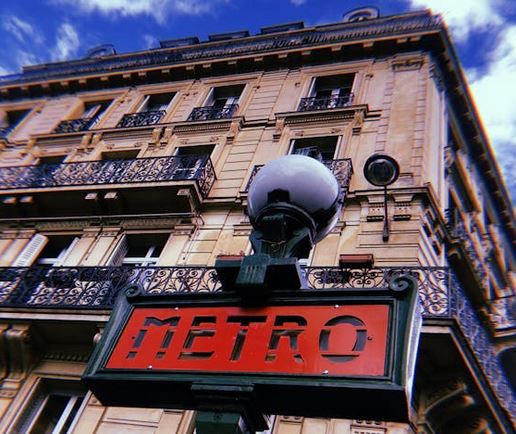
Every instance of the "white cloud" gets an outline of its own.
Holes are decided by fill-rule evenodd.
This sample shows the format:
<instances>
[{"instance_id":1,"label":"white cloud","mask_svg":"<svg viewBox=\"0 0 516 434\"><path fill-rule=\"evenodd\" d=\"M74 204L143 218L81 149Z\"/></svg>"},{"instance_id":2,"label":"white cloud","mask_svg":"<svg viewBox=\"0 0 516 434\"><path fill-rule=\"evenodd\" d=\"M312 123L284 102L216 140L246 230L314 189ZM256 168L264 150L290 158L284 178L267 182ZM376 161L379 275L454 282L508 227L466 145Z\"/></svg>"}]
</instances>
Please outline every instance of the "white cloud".
<instances>
[{"instance_id":1,"label":"white cloud","mask_svg":"<svg viewBox=\"0 0 516 434\"><path fill-rule=\"evenodd\" d=\"M78 34L74 27L70 24L65 22L60 25L57 31L56 42L54 49L52 51L52 60L55 61L66 60L75 55L80 45L80 42Z\"/></svg>"},{"instance_id":2,"label":"white cloud","mask_svg":"<svg viewBox=\"0 0 516 434\"><path fill-rule=\"evenodd\" d=\"M51 0L55 3L69 4L86 13L98 12L107 16L116 17L117 15L128 16L146 15L151 16L157 21L162 23L169 14L175 13L185 15L198 15L211 12L216 4L225 3L230 0L133 0L129 1L125 0Z\"/></svg>"},{"instance_id":3,"label":"white cloud","mask_svg":"<svg viewBox=\"0 0 516 434\"><path fill-rule=\"evenodd\" d=\"M482 29L487 29L492 26L498 26L502 24L504 20L499 13L500 8L498 7L499 1L493 0L473 0L465 1L443 0L410 0L411 6L416 9L426 8L430 8L433 12L442 14L454 38L459 42L465 41L472 31Z\"/></svg>"},{"instance_id":4,"label":"white cloud","mask_svg":"<svg viewBox=\"0 0 516 434\"><path fill-rule=\"evenodd\" d=\"M516 97L516 88L513 84L516 74L516 25L508 23L506 19L506 13L513 5L510 0L478 0L463 2L448 0L409 0L413 8L429 7L433 12L442 14L452 34L459 44L466 43L471 33L478 31L494 30L499 33L498 39L493 41L491 53L480 53L487 63L481 70L471 69L465 72L470 83L470 87L485 129L492 144L499 163L506 178L509 189L516 200L516 177L512 176L513 168L516 163L516 112L513 108Z\"/></svg>"},{"instance_id":5,"label":"white cloud","mask_svg":"<svg viewBox=\"0 0 516 434\"><path fill-rule=\"evenodd\" d=\"M305 1L307 0L290 0L291 3L296 6L299 6L307 2Z\"/></svg>"},{"instance_id":6,"label":"white cloud","mask_svg":"<svg viewBox=\"0 0 516 434\"><path fill-rule=\"evenodd\" d=\"M14 72L5 67L0 65L0 76L8 75L13 73Z\"/></svg>"},{"instance_id":7,"label":"white cloud","mask_svg":"<svg viewBox=\"0 0 516 434\"><path fill-rule=\"evenodd\" d=\"M28 22L21 19L13 15L6 15L2 17L2 26L5 30L16 38L19 42L24 43L28 41L33 41L37 43L42 43L43 39L42 35Z\"/></svg>"},{"instance_id":8,"label":"white cloud","mask_svg":"<svg viewBox=\"0 0 516 434\"><path fill-rule=\"evenodd\" d=\"M143 37L144 43L144 47L145 49L149 49L159 47L159 42L157 38L152 35L148 34L144 34Z\"/></svg>"},{"instance_id":9,"label":"white cloud","mask_svg":"<svg viewBox=\"0 0 516 434\"><path fill-rule=\"evenodd\" d=\"M35 54L31 52L21 49L20 49L16 51L15 58L16 63L18 66L20 68L24 66L34 65L40 63L41 63L41 59Z\"/></svg>"},{"instance_id":10,"label":"white cloud","mask_svg":"<svg viewBox=\"0 0 516 434\"><path fill-rule=\"evenodd\" d=\"M504 30L496 47L489 57L489 64L487 70L481 75L475 70L468 70L467 74L476 103L486 129L495 149L497 156L508 181L513 178L511 174L516 160L516 146L514 142L516 135L516 113L514 109L514 101L516 101L516 88L513 84L516 74L516 25L510 25ZM516 187L515 180L512 188Z\"/></svg>"}]
</instances>

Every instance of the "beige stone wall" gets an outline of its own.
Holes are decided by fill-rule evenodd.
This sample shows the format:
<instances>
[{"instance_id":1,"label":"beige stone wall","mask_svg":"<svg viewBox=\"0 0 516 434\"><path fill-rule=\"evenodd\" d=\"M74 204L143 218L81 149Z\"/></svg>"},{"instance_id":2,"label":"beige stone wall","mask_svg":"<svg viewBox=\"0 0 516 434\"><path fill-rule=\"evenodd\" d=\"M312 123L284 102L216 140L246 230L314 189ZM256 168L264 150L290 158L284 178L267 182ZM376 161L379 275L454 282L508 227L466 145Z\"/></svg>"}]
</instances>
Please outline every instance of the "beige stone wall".
<instances>
[{"instance_id":1,"label":"beige stone wall","mask_svg":"<svg viewBox=\"0 0 516 434\"><path fill-rule=\"evenodd\" d=\"M52 131L59 121L73 116L81 102L77 97L61 97L42 102L26 122L17 129L15 140L31 145L14 150L4 149L0 155L0 161L16 160L28 164L51 150L52 154L67 153L69 161L83 161L100 158L102 152L137 149L140 157L172 155L178 147L211 144L215 145L212 159L216 169L217 180L197 218L189 224L172 223L159 231L168 231L170 236L159 260L159 265L212 265L218 254L250 253L249 241L250 225L244 211L246 199L245 188L253 167L288 153L293 139L326 136L339 136L338 158L351 158L354 169L348 201L337 226L328 237L316 246L311 256L312 265L336 266L340 253L374 253L377 265L440 265L443 257L433 248L431 236L422 230L425 216L430 207L415 190L430 184L442 203L444 197L442 150L445 137L445 123L442 97L430 73L429 59L417 53L406 56L263 73L233 76L229 82L226 78L190 80L164 85L121 90L99 124L83 137L57 145L38 137ZM103 408L93 396L89 396L73 433L193 433L193 413L147 409ZM368 108L347 118L310 120L289 123L287 115L278 115L296 111L300 98L305 97L315 76L355 72L355 104ZM211 87L246 82L236 120L221 129L199 127L190 131L178 130L177 125L185 122L193 108L202 105ZM278 434L407 434L413 432L405 425L361 421L279 417L272 432ZM383 222L372 218L383 214L383 195L364 180L362 168L367 158L376 151L395 155L400 164L402 174L389 198L389 214L406 216L391 223L391 238L388 244L382 241ZM93 266L106 264L126 231L123 226L100 225L75 230L79 240L67 260L67 265ZM124 114L134 112L145 94L157 91L176 92L165 119L166 125L134 132L104 131L114 128ZM12 402L0 402L0 410L5 412L0 428L9 429L30 393L31 384L39 377L65 376L78 380L84 365L65 362L58 364L44 362L33 370ZM10 265L30 238L37 230L19 233L3 225L0 240L0 265ZM150 224L145 226L147 230L159 230Z\"/></svg>"}]
</instances>

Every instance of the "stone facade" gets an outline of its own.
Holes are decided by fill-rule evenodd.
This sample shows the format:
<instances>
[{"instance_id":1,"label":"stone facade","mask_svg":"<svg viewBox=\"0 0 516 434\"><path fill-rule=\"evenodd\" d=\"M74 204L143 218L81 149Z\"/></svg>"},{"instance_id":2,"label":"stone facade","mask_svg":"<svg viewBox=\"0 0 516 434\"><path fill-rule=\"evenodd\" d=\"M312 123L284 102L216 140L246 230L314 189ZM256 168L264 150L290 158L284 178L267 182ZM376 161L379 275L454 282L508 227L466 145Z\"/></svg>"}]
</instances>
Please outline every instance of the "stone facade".
<instances>
[{"instance_id":1,"label":"stone facade","mask_svg":"<svg viewBox=\"0 0 516 434\"><path fill-rule=\"evenodd\" d=\"M164 48L145 61L145 53L124 59L116 54L93 63L87 59L23 72L0 80L0 274L0 432L30 432L46 403L66 415L59 419L72 433L192 433L195 413L188 411L103 407L79 382L92 348L110 316L110 289L86 278L87 270L139 265L146 267L211 267L219 255L250 254L250 224L246 214L247 188L256 168L277 157L314 148L324 161L343 160L354 173L340 184L348 191L345 207L334 230L313 249L306 263L313 267L347 267L340 259L373 254L374 268L409 267L417 274L424 269L427 281L446 281L443 310L426 308L417 364L413 418L408 425L384 422L276 416L272 434L366 434L510 432L516 403L501 355L514 354L516 324L514 289L514 214L441 20L424 11L397 16L278 32L274 37L289 43L272 45L271 35L259 35L218 43L203 43L187 48ZM362 172L366 159L376 152L394 156L401 167L400 179L388 189L389 242L382 241L384 212L383 191L367 183ZM48 275L59 268L74 276L74 283L63 284ZM188 120L196 107L204 107L201 120ZM130 127L118 127L126 114L132 114Z\"/></svg>"}]
</instances>

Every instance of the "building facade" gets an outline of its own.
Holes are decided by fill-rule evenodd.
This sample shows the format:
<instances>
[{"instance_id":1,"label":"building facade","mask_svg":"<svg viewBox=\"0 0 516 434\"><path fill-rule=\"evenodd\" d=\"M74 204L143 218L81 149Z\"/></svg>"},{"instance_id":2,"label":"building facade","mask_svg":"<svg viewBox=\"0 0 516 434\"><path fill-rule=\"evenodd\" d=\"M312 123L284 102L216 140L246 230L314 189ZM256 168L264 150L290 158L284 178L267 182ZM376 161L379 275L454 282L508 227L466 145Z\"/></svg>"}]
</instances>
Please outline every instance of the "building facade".
<instances>
[{"instance_id":1,"label":"building facade","mask_svg":"<svg viewBox=\"0 0 516 434\"><path fill-rule=\"evenodd\" d=\"M0 78L0 432L119 433L193 433L195 412L166 409L103 407L80 382L86 363L107 322L117 294L133 282L148 292L199 291L213 292L221 288L213 267L216 257L250 255L250 224L246 212L247 191L255 175L266 162L286 154L304 154L320 160L334 173L347 198L336 228L303 260L309 287L383 287L395 272L409 272L417 279L424 321L419 344L410 424L348 419L318 419L296 415L276 416L270 432L277 434L511 433L515 422L515 226L512 206L468 91L459 61L441 18L426 11L383 17L368 8L347 14L341 22L307 28L301 22L263 28L257 36L244 32L211 35L207 42L192 38L162 41L158 49L118 55L110 45L91 51L85 59L25 68L22 73ZM388 190L389 239L382 239L385 215L383 190L369 184L362 173L365 161L375 153L387 153L399 162L401 176Z\"/></svg>"}]
</instances>

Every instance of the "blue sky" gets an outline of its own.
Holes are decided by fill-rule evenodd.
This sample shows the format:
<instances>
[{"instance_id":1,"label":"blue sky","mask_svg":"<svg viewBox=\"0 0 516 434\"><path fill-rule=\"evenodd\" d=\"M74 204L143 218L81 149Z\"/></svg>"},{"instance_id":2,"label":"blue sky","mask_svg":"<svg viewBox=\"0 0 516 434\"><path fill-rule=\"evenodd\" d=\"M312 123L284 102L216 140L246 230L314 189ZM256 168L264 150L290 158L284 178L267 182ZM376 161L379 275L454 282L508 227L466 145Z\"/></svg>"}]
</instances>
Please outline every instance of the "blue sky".
<instances>
[{"instance_id":1,"label":"blue sky","mask_svg":"<svg viewBox=\"0 0 516 434\"><path fill-rule=\"evenodd\" d=\"M103 43L113 43L118 53L141 50L158 46L160 40L198 35L203 41L209 34L248 29L254 34L263 26L303 20L307 26L339 21L343 14L351 9L366 5L378 6L382 15L427 8L443 15L450 29L485 127L513 197L516 198L516 177L510 169L516 165L516 52L516 0L386 0L380 1L326 0L0 0L0 38L2 45L0 52L0 75L19 72L24 65L83 57L88 49Z\"/></svg>"}]
</instances>

